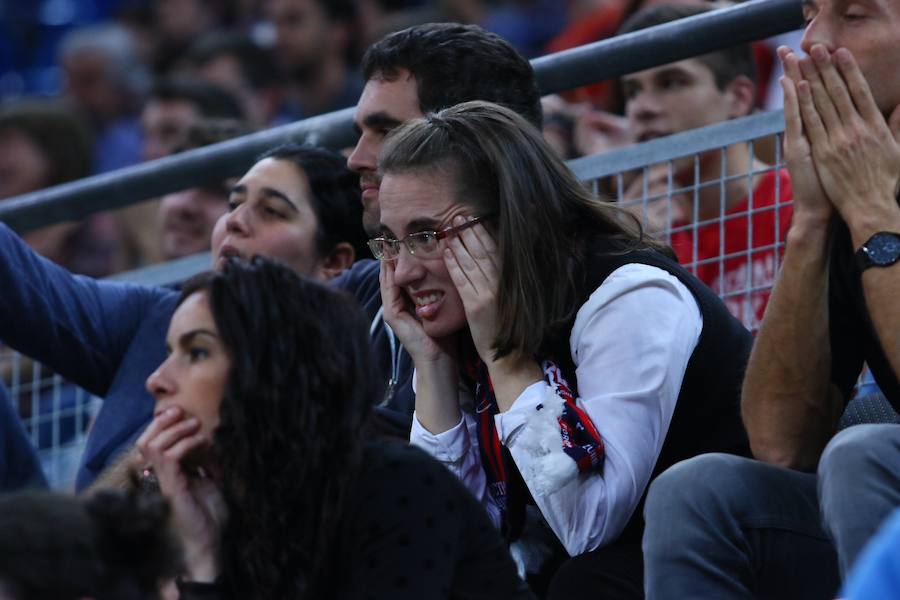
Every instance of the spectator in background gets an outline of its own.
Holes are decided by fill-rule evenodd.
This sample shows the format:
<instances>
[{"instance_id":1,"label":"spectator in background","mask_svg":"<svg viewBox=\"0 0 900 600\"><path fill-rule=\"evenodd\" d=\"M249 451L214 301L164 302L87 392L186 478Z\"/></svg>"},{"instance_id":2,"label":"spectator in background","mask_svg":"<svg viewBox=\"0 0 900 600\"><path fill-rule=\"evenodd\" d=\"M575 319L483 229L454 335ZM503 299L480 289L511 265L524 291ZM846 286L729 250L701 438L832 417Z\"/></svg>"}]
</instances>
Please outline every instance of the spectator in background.
<instances>
[{"instance_id":1,"label":"spectator in background","mask_svg":"<svg viewBox=\"0 0 900 600\"><path fill-rule=\"evenodd\" d=\"M261 47L248 37L239 34L220 32L213 32L201 38L190 47L184 58L188 71L192 77L217 85L228 91L240 102L248 123L257 128L275 124L283 118L278 115L285 97L281 78L272 52Z\"/></svg>"},{"instance_id":2,"label":"spectator in background","mask_svg":"<svg viewBox=\"0 0 900 600\"><path fill-rule=\"evenodd\" d=\"M171 155L184 140L188 129L202 119L228 119L243 121L245 116L236 98L217 85L183 79L163 79L157 82L149 93L141 113L141 124L143 132L142 160L152 160ZM129 244L127 263L132 267L159 262L161 258L159 242L161 235L158 224L159 200L148 200L122 209L119 213Z\"/></svg>"},{"instance_id":3,"label":"spectator in background","mask_svg":"<svg viewBox=\"0 0 900 600\"><path fill-rule=\"evenodd\" d=\"M101 24L71 30L62 40L59 47L59 61L63 75L63 93L86 117L94 133L93 172L101 173L137 163L140 159L140 133L137 122L136 113L149 84L149 74L140 60L130 33L124 27L113 24Z\"/></svg>"},{"instance_id":4,"label":"spectator in background","mask_svg":"<svg viewBox=\"0 0 900 600\"><path fill-rule=\"evenodd\" d=\"M645 542L648 593L657 598L713 597L834 598L841 576L850 570L864 545L900 501L900 424L864 424L837 431L839 419L850 399L864 361L893 408L900 407L900 225L900 143L900 0L871 4L817 0L803 5L806 26L802 46L808 56L801 58L785 47L778 49L784 66L785 158L794 186L794 212L782 268L748 365L742 396L742 412L756 461L712 455L685 462L659 477L649 493Z\"/></svg>"},{"instance_id":5,"label":"spectator in background","mask_svg":"<svg viewBox=\"0 0 900 600\"><path fill-rule=\"evenodd\" d=\"M63 104L44 100L27 100L5 106L0 111L0 200L83 178L91 173L91 136L76 113ZM42 255L73 272L98 277L109 275L121 267L118 254L121 248L121 241L116 224L109 214L93 215L80 223L63 223L45 227L26 233L22 238Z\"/></svg>"},{"instance_id":6,"label":"spectator in background","mask_svg":"<svg viewBox=\"0 0 900 600\"><path fill-rule=\"evenodd\" d=\"M183 142L184 136L189 127L201 119L229 119L244 121L245 115L239 102L231 93L218 85L201 81L194 81L183 78L161 79L153 86L143 106L140 119L143 133L143 142L142 155L143 160L153 160L172 154L177 146Z\"/></svg>"},{"instance_id":7,"label":"spectator in background","mask_svg":"<svg viewBox=\"0 0 900 600\"><path fill-rule=\"evenodd\" d=\"M355 6L351 0L266 0L264 4L265 12L275 31L274 52L287 77L289 99L296 113L295 118L300 119L352 106L356 103L362 88L362 82L358 73L351 65L354 36Z\"/></svg>"},{"instance_id":8,"label":"spectator in background","mask_svg":"<svg viewBox=\"0 0 900 600\"><path fill-rule=\"evenodd\" d=\"M649 230L671 232L669 240L679 260L723 298L730 311L754 332L760 325L779 262L775 245L784 242L791 218L791 183L786 170L771 169L752 154L747 142L728 146L724 153L718 149L672 161L671 182L668 164L651 167L644 177L636 177L620 199L647 222ZM623 76L621 82L630 134L637 143L748 115L754 110L756 94L754 57L750 45L742 45ZM634 14L619 31L626 33L704 13L711 9L687 5L659 5ZM700 186L696 193L673 193L674 189ZM724 189L717 185L702 185L725 178Z\"/></svg>"},{"instance_id":9,"label":"spectator in background","mask_svg":"<svg viewBox=\"0 0 900 600\"><path fill-rule=\"evenodd\" d=\"M162 258L167 261L192 255L210 249L211 235L216 222L228 209L228 201L235 178L224 181L211 183L167 194L161 198L159 208L160 243ZM201 120L189 127L183 142L176 152L198 148L250 133L250 129L235 120Z\"/></svg>"},{"instance_id":10,"label":"spectator in background","mask_svg":"<svg viewBox=\"0 0 900 600\"><path fill-rule=\"evenodd\" d=\"M87 598L95 600L160 600L160 582L175 578L180 569L182 551L169 527L169 508L158 494L137 496L111 491L103 491L87 499L41 492L24 492L0 497L0 597L4 600L77 600Z\"/></svg>"},{"instance_id":11,"label":"spectator in background","mask_svg":"<svg viewBox=\"0 0 900 600\"><path fill-rule=\"evenodd\" d=\"M220 26L223 16L222 12L226 4L217 0L155 0L152 4L153 13L154 59L153 69L157 76L166 76L177 65L192 44L199 38Z\"/></svg>"}]
</instances>

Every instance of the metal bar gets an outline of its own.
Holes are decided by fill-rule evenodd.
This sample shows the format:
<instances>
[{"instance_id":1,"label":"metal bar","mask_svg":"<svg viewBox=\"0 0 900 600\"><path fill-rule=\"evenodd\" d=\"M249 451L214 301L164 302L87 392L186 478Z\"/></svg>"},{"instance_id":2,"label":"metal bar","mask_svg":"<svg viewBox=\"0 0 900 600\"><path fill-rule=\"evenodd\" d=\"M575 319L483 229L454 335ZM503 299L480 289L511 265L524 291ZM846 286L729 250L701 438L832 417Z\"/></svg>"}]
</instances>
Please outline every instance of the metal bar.
<instances>
[{"instance_id":1,"label":"metal bar","mask_svg":"<svg viewBox=\"0 0 900 600\"><path fill-rule=\"evenodd\" d=\"M19 196L0 203L0 220L20 233L61 221L79 219L102 210L121 207L189 187L218 180L241 173L249 167L256 155L276 145L289 141L304 141L336 149L352 146L356 138L351 125L353 107L135 166ZM741 4L532 60L540 89L547 94L610 78L795 29L803 24L799 0L752 0Z\"/></svg>"},{"instance_id":2,"label":"metal bar","mask_svg":"<svg viewBox=\"0 0 900 600\"><path fill-rule=\"evenodd\" d=\"M114 275L106 279L112 280L125 281L142 285L153 286L164 286L184 281L194 275L211 269L212 260L211 253L207 251L156 265L152 265Z\"/></svg>"},{"instance_id":3,"label":"metal bar","mask_svg":"<svg viewBox=\"0 0 900 600\"><path fill-rule=\"evenodd\" d=\"M614 150L569 161L568 165L578 178L584 180L603 177L663 162L676 157L700 153L748 139L755 139L782 132L784 128L783 110L760 113L660 138Z\"/></svg>"},{"instance_id":4,"label":"metal bar","mask_svg":"<svg viewBox=\"0 0 900 600\"><path fill-rule=\"evenodd\" d=\"M310 143L335 148L353 146L356 136L351 123L353 107L340 111L255 133L209 146L26 194L0 202L0 219L19 233L61 221L79 219L99 211L121 207L190 187L221 180L247 170L253 163L254 157L271 148L290 141Z\"/></svg>"},{"instance_id":5,"label":"metal bar","mask_svg":"<svg viewBox=\"0 0 900 600\"><path fill-rule=\"evenodd\" d=\"M683 19L593 43L532 60L540 90L545 94L561 91L639 71L660 65L765 38L796 29L804 25L801 4L798 0L752 0L734 6Z\"/></svg>"}]
</instances>

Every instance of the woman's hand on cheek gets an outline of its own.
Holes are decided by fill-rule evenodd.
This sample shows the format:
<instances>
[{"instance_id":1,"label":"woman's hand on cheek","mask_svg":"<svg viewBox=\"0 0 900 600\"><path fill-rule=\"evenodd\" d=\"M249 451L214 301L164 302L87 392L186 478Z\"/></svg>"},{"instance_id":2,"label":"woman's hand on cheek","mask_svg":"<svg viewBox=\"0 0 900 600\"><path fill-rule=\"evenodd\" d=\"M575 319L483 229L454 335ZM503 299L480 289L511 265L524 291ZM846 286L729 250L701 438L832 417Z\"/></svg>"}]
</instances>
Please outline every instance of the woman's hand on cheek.
<instances>
[{"instance_id":1,"label":"woman's hand on cheek","mask_svg":"<svg viewBox=\"0 0 900 600\"><path fill-rule=\"evenodd\" d=\"M181 409L173 407L168 409L155 418L138 440L136 444L144 460L153 470L159 482L160 490L170 503L176 531L180 534L185 554L185 560L188 578L196 581L214 581L218 574L217 558L221 526L225 518L224 502L216 484L204 473L189 476L183 465L185 457L207 444L208 440L200 430L200 422L194 417L186 418Z\"/></svg>"},{"instance_id":2,"label":"woman's hand on cheek","mask_svg":"<svg viewBox=\"0 0 900 600\"><path fill-rule=\"evenodd\" d=\"M493 361L493 348L497 334L497 298L499 287L499 270L496 243L486 228L480 223L449 239L444 254L444 260L451 278L461 298L472 338L480 357L486 362ZM456 217L452 224L457 227L466 221L463 217Z\"/></svg>"},{"instance_id":3,"label":"woman's hand on cheek","mask_svg":"<svg viewBox=\"0 0 900 600\"><path fill-rule=\"evenodd\" d=\"M394 263L390 261L381 261L380 266L380 283L385 322L390 326L401 343L413 359L414 363L418 365L422 361L435 361L449 357L447 353L437 341L427 335L419 319L409 310L409 302L404 292L396 283L394 279Z\"/></svg>"}]
</instances>

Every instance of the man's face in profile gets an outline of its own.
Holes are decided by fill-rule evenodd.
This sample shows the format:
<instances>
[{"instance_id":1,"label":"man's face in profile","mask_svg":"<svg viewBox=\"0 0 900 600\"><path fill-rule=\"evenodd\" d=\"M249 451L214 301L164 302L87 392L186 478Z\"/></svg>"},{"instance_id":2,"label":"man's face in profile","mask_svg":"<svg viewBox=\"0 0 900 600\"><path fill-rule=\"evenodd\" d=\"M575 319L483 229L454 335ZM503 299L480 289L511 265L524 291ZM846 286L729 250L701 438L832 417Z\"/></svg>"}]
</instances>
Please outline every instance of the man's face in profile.
<instances>
[{"instance_id":1,"label":"man's face in profile","mask_svg":"<svg viewBox=\"0 0 900 600\"><path fill-rule=\"evenodd\" d=\"M362 189L363 215L363 226L368 235L374 237L380 234L380 208L378 195L380 183L377 161L387 133L409 120L424 116L419 106L417 85L415 80L407 70L399 69L396 75L389 80L377 74L367 82L359 100L354 117L354 126L360 134L360 138L348 160L348 168L360 174L360 185Z\"/></svg>"},{"instance_id":2,"label":"man's face in profile","mask_svg":"<svg viewBox=\"0 0 900 600\"><path fill-rule=\"evenodd\" d=\"M807 23L801 46L808 54L813 44L823 44L831 53L841 47L847 48L854 56L868 82L877 105L885 113L892 111L900 102L900 0L805 0L803 6L804 16Z\"/></svg>"}]
</instances>

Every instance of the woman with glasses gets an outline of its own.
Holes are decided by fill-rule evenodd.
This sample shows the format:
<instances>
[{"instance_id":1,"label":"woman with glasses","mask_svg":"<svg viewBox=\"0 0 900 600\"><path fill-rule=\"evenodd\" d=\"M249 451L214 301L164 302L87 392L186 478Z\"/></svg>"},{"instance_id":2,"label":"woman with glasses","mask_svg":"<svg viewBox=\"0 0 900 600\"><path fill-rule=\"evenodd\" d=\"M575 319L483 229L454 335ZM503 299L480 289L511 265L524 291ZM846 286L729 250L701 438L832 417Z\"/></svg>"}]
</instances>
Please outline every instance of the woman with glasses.
<instances>
[{"instance_id":1,"label":"woman with glasses","mask_svg":"<svg viewBox=\"0 0 900 600\"><path fill-rule=\"evenodd\" d=\"M168 357L146 381L156 402L153 421L137 442L146 464L144 480L155 481L171 504L174 524L184 546L185 570L178 582L182 600L206 598L343 600L384 599L524 599L533 598L515 570L507 548L476 501L445 468L416 448L405 444L365 442L364 429L374 399L381 397L381 378L375 377L366 322L352 297L296 275L289 267L258 257L249 264L229 258L218 271L186 284L167 334Z\"/></svg>"},{"instance_id":2,"label":"woman with glasses","mask_svg":"<svg viewBox=\"0 0 900 600\"><path fill-rule=\"evenodd\" d=\"M527 505L534 505L558 541L564 562L550 584L549 598L642 597L641 504L648 484L661 470L689 456L710 451L750 453L739 415L739 389L752 338L711 291L675 263L670 249L644 237L634 217L592 196L557 158L535 129L509 110L486 103L471 101L409 123L392 133L379 160L384 177L380 189L382 236L369 241L372 252L382 261L381 280L385 317L415 362L416 409L411 439L452 470L483 504L508 539L515 540L523 529Z\"/></svg>"}]
</instances>

